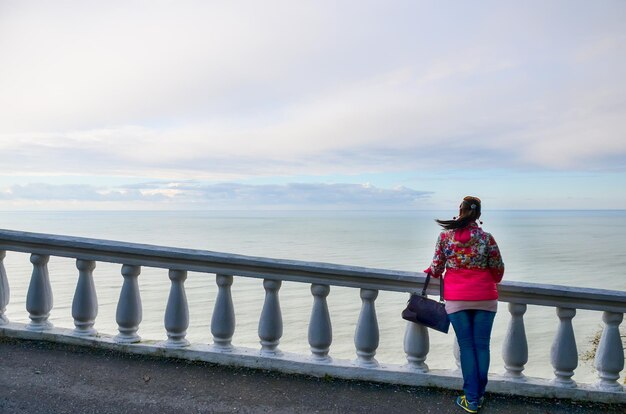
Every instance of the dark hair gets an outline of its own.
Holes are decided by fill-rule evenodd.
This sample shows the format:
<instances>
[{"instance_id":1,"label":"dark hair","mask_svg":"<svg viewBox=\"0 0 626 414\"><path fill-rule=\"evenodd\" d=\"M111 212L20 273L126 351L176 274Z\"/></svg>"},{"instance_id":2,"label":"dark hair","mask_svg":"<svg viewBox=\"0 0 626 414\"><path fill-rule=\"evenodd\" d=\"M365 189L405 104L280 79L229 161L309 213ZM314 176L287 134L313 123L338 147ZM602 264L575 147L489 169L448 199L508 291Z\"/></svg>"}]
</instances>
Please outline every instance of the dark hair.
<instances>
[{"instance_id":1,"label":"dark hair","mask_svg":"<svg viewBox=\"0 0 626 414\"><path fill-rule=\"evenodd\" d=\"M451 220L442 220L436 219L435 221L442 227L447 230L463 228L479 219L481 215L481 201L478 197L466 196L459 207L459 216Z\"/></svg>"}]
</instances>

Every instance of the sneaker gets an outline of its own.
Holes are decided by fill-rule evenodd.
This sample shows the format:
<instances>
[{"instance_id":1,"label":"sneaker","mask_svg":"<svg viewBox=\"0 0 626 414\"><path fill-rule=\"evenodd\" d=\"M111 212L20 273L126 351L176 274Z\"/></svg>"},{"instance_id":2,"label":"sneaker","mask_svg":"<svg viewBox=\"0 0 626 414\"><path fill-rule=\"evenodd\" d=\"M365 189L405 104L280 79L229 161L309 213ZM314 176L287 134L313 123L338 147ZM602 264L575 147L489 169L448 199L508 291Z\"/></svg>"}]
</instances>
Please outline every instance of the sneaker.
<instances>
[{"instance_id":1,"label":"sneaker","mask_svg":"<svg viewBox=\"0 0 626 414\"><path fill-rule=\"evenodd\" d=\"M470 402L467 400L465 395L461 395L463 396L459 396L456 400L456 404L467 412L472 414L478 412L478 405L475 403Z\"/></svg>"}]
</instances>

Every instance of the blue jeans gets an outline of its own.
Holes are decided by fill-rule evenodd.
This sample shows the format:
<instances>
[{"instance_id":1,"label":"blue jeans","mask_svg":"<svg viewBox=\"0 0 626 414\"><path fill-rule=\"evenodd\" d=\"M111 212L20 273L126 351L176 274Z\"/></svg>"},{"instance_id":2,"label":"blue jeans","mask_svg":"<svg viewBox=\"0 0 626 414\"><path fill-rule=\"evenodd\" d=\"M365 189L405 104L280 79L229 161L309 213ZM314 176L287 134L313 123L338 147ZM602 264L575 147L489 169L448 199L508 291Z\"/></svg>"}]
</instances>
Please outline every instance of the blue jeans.
<instances>
[{"instance_id":1,"label":"blue jeans","mask_svg":"<svg viewBox=\"0 0 626 414\"><path fill-rule=\"evenodd\" d=\"M490 340L493 323L496 313L482 310L462 310L448 315L456 334L460 350L460 360L464 383L463 387L466 397L469 402L478 403L479 399L484 395L486 386L488 381L488 372L490 361Z\"/></svg>"}]
</instances>

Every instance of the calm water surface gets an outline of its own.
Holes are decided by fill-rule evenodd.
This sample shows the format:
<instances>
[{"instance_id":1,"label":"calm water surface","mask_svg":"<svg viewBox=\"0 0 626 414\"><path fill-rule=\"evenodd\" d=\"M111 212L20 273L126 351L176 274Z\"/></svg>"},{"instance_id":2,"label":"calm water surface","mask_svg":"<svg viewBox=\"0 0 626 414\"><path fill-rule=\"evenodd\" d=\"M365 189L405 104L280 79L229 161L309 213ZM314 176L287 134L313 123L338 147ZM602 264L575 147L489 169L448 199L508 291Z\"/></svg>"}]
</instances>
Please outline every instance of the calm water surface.
<instances>
[{"instance_id":1,"label":"calm water surface","mask_svg":"<svg viewBox=\"0 0 626 414\"><path fill-rule=\"evenodd\" d=\"M429 265L438 231L432 218L453 216L453 211L403 212L185 212L1 212L0 228L107 239L271 257L414 271L421 271ZM492 233L500 246L506 266L505 280L626 290L626 211L485 211L483 217L485 230ZM285 331L279 347L286 351L308 354L307 327L312 301L308 285L285 282L280 292ZM381 292L376 302L380 331L380 344L376 358L382 363L405 363L402 342L405 324L398 316L408 299L405 293ZM526 375L551 377L550 348L558 323L554 308L529 306L525 319L530 347ZM350 359L355 358L353 336L360 307L359 290L333 287L328 298L333 326L332 357ZM240 346L258 347L257 326L264 295L261 280L235 278L232 290L237 322L233 343ZM139 280L144 309L139 334L146 339L164 339L163 317L169 290L167 270L143 268ZM211 342L210 323L216 292L214 275L191 272L186 283L190 312L189 339L194 342ZM72 327L71 303L77 277L74 260L51 257L49 271L54 294L54 306L50 319L57 326ZM100 307L96 327L100 332L116 334L115 310L122 282L119 265L98 263L94 274ZM11 288L11 302L6 312L12 321L28 322L25 299L32 267L26 254L7 252L5 263ZM431 368L453 368L452 336L433 332L427 362ZM579 353L589 350L589 340L601 325L601 313L579 310L574 320ZM500 304L492 341L492 372L503 371L500 350L509 317L505 304ZM581 360L574 379L590 383L595 377L591 364Z\"/></svg>"}]
</instances>

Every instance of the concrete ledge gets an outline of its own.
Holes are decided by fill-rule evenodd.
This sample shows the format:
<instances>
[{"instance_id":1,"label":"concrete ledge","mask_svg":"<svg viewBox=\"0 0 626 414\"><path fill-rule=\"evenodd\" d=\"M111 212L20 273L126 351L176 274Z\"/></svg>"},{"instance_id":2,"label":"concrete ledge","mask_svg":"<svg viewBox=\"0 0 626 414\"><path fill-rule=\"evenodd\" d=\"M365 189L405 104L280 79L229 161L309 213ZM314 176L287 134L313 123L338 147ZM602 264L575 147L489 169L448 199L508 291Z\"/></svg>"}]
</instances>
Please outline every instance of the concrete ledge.
<instances>
[{"instance_id":1,"label":"concrete ledge","mask_svg":"<svg viewBox=\"0 0 626 414\"><path fill-rule=\"evenodd\" d=\"M25 324L9 323L0 326L0 335L5 337L46 341L108 349L129 353L209 362L223 365L262 369L321 377L327 376L339 378L415 386L430 386L458 390L462 389L462 380L458 371L450 370L433 370L427 373L421 373L405 365L383 364L375 368L362 367L349 360L333 360L326 362L317 362L304 355L282 352L276 355L265 355L256 349L235 347L230 350L223 350L207 344L193 344L184 348L167 347L164 342L152 341L144 341L134 344L120 344L114 341L114 337L109 335L99 335L95 337L78 337L72 329L54 328L40 332L27 331ZM501 375L491 374L487 390L493 393L510 394L522 396L556 398L609 403L626 403L626 393L623 385L616 391L601 390L590 384L580 384L574 388L566 388L554 385L550 380L527 377L520 381L515 381Z\"/></svg>"}]
</instances>

